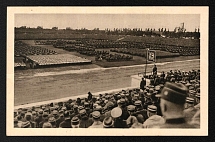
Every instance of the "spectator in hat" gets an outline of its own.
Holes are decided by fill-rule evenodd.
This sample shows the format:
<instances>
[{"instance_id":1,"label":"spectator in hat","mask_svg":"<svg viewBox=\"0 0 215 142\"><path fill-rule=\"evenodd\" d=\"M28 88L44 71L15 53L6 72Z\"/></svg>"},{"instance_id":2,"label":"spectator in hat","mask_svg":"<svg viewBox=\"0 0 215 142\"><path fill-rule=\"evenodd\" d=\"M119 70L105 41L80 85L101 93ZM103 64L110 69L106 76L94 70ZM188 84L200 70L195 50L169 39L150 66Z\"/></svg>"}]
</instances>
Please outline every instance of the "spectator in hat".
<instances>
[{"instance_id":1,"label":"spectator in hat","mask_svg":"<svg viewBox=\"0 0 215 142\"><path fill-rule=\"evenodd\" d=\"M64 121L61 122L59 126L59 128L71 128L71 120L70 115L68 111L65 111L64 114Z\"/></svg>"},{"instance_id":2,"label":"spectator in hat","mask_svg":"<svg viewBox=\"0 0 215 142\"><path fill-rule=\"evenodd\" d=\"M160 76L160 83L163 84L164 84L165 80L165 74L163 70Z\"/></svg>"},{"instance_id":3,"label":"spectator in hat","mask_svg":"<svg viewBox=\"0 0 215 142\"><path fill-rule=\"evenodd\" d=\"M75 116L75 117L72 118L71 123L72 128L79 128L79 118Z\"/></svg>"},{"instance_id":4,"label":"spectator in hat","mask_svg":"<svg viewBox=\"0 0 215 142\"><path fill-rule=\"evenodd\" d=\"M189 123L198 110L198 108L197 110L194 106L194 98L187 97L186 100L187 107L184 111L185 120Z\"/></svg>"},{"instance_id":5,"label":"spectator in hat","mask_svg":"<svg viewBox=\"0 0 215 142\"><path fill-rule=\"evenodd\" d=\"M29 112L28 111L25 115L26 122L27 121L29 121L31 125L31 128L36 128L36 123L35 122L31 120L32 116L33 115Z\"/></svg>"},{"instance_id":6,"label":"spectator in hat","mask_svg":"<svg viewBox=\"0 0 215 142\"><path fill-rule=\"evenodd\" d=\"M73 116L78 116L79 114L79 106L78 105L74 105L73 108L73 113L71 114L71 118L75 117Z\"/></svg>"},{"instance_id":7,"label":"spectator in hat","mask_svg":"<svg viewBox=\"0 0 215 142\"><path fill-rule=\"evenodd\" d=\"M146 128L159 128L160 125L164 124L165 121L164 118L158 115L157 114L157 107L153 105L149 105L147 109L147 111L148 119L143 123L143 127Z\"/></svg>"},{"instance_id":8,"label":"spectator in hat","mask_svg":"<svg viewBox=\"0 0 215 142\"><path fill-rule=\"evenodd\" d=\"M105 113L104 115L102 106L99 105L98 104L94 110L95 111L99 111L100 113L100 120L102 123L105 117Z\"/></svg>"},{"instance_id":9,"label":"spectator in hat","mask_svg":"<svg viewBox=\"0 0 215 142\"><path fill-rule=\"evenodd\" d=\"M99 111L95 111L92 113L92 117L94 122L93 123L89 128L103 128L103 125L101 121L100 122L100 117L101 115Z\"/></svg>"},{"instance_id":10,"label":"spectator in hat","mask_svg":"<svg viewBox=\"0 0 215 142\"><path fill-rule=\"evenodd\" d=\"M128 113L126 104L125 99L122 99L118 100L118 107L120 107L122 111L122 116L121 116L123 120L127 120L129 116L129 113Z\"/></svg>"},{"instance_id":11,"label":"spectator in hat","mask_svg":"<svg viewBox=\"0 0 215 142\"><path fill-rule=\"evenodd\" d=\"M43 110L41 108L38 112L38 116L35 118L36 126L38 129L39 127L40 122L44 121L44 119L42 115L43 115Z\"/></svg>"},{"instance_id":12,"label":"spectator in hat","mask_svg":"<svg viewBox=\"0 0 215 142\"><path fill-rule=\"evenodd\" d=\"M91 114L93 110L90 108L90 104L87 102L85 102L84 105L84 107L88 116L90 115L88 114Z\"/></svg>"},{"instance_id":13,"label":"spectator in hat","mask_svg":"<svg viewBox=\"0 0 215 142\"><path fill-rule=\"evenodd\" d=\"M42 120L39 124L39 128L42 128L43 124L47 122L48 122L48 113L46 112L44 112L42 118L43 116L43 122Z\"/></svg>"},{"instance_id":14,"label":"spectator in hat","mask_svg":"<svg viewBox=\"0 0 215 142\"><path fill-rule=\"evenodd\" d=\"M80 123L79 127L82 128L87 128L93 124L93 120L91 117L90 119L85 109L84 109L80 111Z\"/></svg>"},{"instance_id":15,"label":"spectator in hat","mask_svg":"<svg viewBox=\"0 0 215 142\"><path fill-rule=\"evenodd\" d=\"M184 106L187 95L188 97L187 90L187 86L186 88L183 84L177 83L178 84L174 83L166 82L163 89L162 88L161 94L157 95L157 97L161 97L160 105L161 107L162 113L165 119L165 124L162 125L161 128L194 128L193 126L187 123L184 117Z\"/></svg>"},{"instance_id":16,"label":"spectator in hat","mask_svg":"<svg viewBox=\"0 0 215 142\"><path fill-rule=\"evenodd\" d=\"M29 121L24 121L26 122L22 122L21 128L31 128L31 125Z\"/></svg>"},{"instance_id":17,"label":"spectator in hat","mask_svg":"<svg viewBox=\"0 0 215 142\"><path fill-rule=\"evenodd\" d=\"M134 102L135 108L136 106L136 110L135 115L138 116L136 115L141 114L143 116L144 120L144 121L148 118L147 113L147 111L143 108L142 103L140 100L138 100Z\"/></svg>"},{"instance_id":18,"label":"spectator in hat","mask_svg":"<svg viewBox=\"0 0 215 142\"><path fill-rule=\"evenodd\" d=\"M36 111L32 111L32 119L31 117L32 121L36 122L35 121L35 120L37 116L37 115Z\"/></svg>"},{"instance_id":19,"label":"spectator in hat","mask_svg":"<svg viewBox=\"0 0 215 142\"><path fill-rule=\"evenodd\" d=\"M145 88L146 83L146 79L143 77L141 82L140 83L140 89L144 90Z\"/></svg>"},{"instance_id":20,"label":"spectator in hat","mask_svg":"<svg viewBox=\"0 0 215 142\"><path fill-rule=\"evenodd\" d=\"M60 110L59 112L59 116L56 120L56 127L58 128L60 124L60 123L64 121L64 114L63 110Z\"/></svg>"},{"instance_id":21,"label":"spectator in hat","mask_svg":"<svg viewBox=\"0 0 215 142\"><path fill-rule=\"evenodd\" d=\"M127 123L126 125L126 121L123 120L122 115L122 109L118 107L116 107L112 109L111 112L111 116L114 120L114 128L128 128Z\"/></svg>"},{"instance_id":22,"label":"spectator in hat","mask_svg":"<svg viewBox=\"0 0 215 142\"><path fill-rule=\"evenodd\" d=\"M106 117L103 122L103 128L113 128L114 124L113 126L114 122L112 118L113 117Z\"/></svg>"},{"instance_id":23,"label":"spectator in hat","mask_svg":"<svg viewBox=\"0 0 215 142\"><path fill-rule=\"evenodd\" d=\"M138 119L137 119L138 118L133 116L133 118L131 118L132 123L131 121L132 124L130 128L143 128L143 124L138 121ZM141 116L141 115L138 115L138 116ZM129 125L129 124L127 123ZM127 122L128 122L128 121Z\"/></svg>"},{"instance_id":24,"label":"spectator in hat","mask_svg":"<svg viewBox=\"0 0 215 142\"><path fill-rule=\"evenodd\" d=\"M114 103L110 101L109 101L106 106L107 107L107 111L105 113L105 117L110 117L111 115L111 111L114 107Z\"/></svg>"},{"instance_id":25,"label":"spectator in hat","mask_svg":"<svg viewBox=\"0 0 215 142\"><path fill-rule=\"evenodd\" d=\"M50 117L48 120L48 121L52 126L52 128L57 128L56 125L56 119L54 117Z\"/></svg>"},{"instance_id":26,"label":"spectator in hat","mask_svg":"<svg viewBox=\"0 0 215 142\"><path fill-rule=\"evenodd\" d=\"M135 123L137 123L137 120L135 116L130 116L126 121L128 128L129 128Z\"/></svg>"},{"instance_id":27,"label":"spectator in hat","mask_svg":"<svg viewBox=\"0 0 215 142\"><path fill-rule=\"evenodd\" d=\"M44 124L43 122L42 128L52 128L52 127L51 123L47 122L45 122Z\"/></svg>"}]
</instances>

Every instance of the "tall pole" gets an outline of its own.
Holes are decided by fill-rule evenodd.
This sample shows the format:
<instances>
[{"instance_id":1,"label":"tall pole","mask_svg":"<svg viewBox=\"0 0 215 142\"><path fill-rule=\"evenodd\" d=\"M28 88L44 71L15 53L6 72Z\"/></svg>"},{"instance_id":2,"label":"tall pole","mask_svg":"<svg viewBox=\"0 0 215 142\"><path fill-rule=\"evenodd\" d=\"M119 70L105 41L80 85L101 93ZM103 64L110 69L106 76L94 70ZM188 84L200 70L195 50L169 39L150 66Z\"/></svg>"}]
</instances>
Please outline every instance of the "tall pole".
<instances>
[{"instance_id":1,"label":"tall pole","mask_svg":"<svg viewBox=\"0 0 215 142\"><path fill-rule=\"evenodd\" d=\"M148 47L146 50L146 59L145 72L145 77L146 75L147 64L148 54Z\"/></svg>"}]
</instances>

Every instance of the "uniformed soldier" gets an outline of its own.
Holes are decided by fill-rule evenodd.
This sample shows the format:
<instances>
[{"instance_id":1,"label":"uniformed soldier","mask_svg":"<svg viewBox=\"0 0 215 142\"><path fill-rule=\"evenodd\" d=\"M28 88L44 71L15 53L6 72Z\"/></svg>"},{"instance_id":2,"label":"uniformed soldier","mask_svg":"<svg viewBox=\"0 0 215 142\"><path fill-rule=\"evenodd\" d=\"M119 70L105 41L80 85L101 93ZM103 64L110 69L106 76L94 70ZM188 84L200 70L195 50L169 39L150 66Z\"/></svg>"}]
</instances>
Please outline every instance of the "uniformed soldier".
<instances>
[{"instance_id":1,"label":"uniformed soldier","mask_svg":"<svg viewBox=\"0 0 215 142\"><path fill-rule=\"evenodd\" d=\"M178 84L174 83L166 82L163 89L162 88L161 94L158 94L157 97L161 97L160 104L163 116L164 116L165 120L165 124L161 125L160 128L195 128L195 127L187 123L184 117L184 106L187 95L188 97L187 91L188 89L183 84L177 83Z\"/></svg>"},{"instance_id":2,"label":"uniformed soldier","mask_svg":"<svg viewBox=\"0 0 215 142\"><path fill-rule=\"evenodd\" d=\"M141 82L140 85L140 89L144 90L145 88L146 83L146 79L143 77Z\"/></svg>"},{"instance_id":3,"label":"uniformed soldier","mask_svg":"<svg viewBox=\"0 0 215 142\"><path fill-rule=\"evenodd\" d=\"M147 109L147 111L148 119L143 123L143 127L146 128L159 128L160 125L164 124L165 121L164 118L158 115L157 114L157 107L153 105L149 105Z\"/></svg>"},{"instance_id":4,"label":"uniformed soldier","mask_svg":"<svg viewBox=\"0 0 215 142\"><path fill-rule=\"evenodd\" d=\"M153 71L153 75L156 75L157 73L157 68L155 64L154 63Z\"/></svg>"}]
</instances>

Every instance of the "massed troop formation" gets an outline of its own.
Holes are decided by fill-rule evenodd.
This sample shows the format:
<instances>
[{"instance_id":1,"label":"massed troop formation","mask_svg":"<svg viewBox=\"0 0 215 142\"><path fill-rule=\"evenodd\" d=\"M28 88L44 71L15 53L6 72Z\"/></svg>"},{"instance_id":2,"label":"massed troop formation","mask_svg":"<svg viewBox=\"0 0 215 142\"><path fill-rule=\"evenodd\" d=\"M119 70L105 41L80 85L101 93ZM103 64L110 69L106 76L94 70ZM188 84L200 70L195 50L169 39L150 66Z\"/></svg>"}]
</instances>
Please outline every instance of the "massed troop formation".
<instances>
[{"instance_id":1,"label":"massed troop formation","mask_svg":"<svg viewBox=\"0 0 215 142\"><path fill-rule=\"evenodd\" d=\"M14 127L17 128L200 128L200 70L196 71L194 70L186 72L177 70L177 71L168 71L166 76L164 72L158 76L155 71L152 76L145 76L140 84L140 88L123 90L119 92L100 94L96 96L89 92L87 98L78 98L75 100L70 99L65 102L52 103L44 105L31 107L32 108L20 108L14 111ZM146 86L145 78L151 78L151 84Z\"/></svg>"}]
</instances>

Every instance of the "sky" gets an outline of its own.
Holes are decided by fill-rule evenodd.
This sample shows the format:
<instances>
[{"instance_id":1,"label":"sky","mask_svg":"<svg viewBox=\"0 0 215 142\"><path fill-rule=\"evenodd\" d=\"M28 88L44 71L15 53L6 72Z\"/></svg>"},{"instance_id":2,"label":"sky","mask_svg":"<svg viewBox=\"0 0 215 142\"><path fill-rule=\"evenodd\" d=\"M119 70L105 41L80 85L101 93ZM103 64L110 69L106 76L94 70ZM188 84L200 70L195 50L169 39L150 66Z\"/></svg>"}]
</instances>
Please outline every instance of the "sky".
<instances>
[{"instance_id":1,"label":"sky","mask_svg":"<svg viewBox=\"0 0 215 142\"><path fill-rule=\"evenodd\" d=\"M57 27L60 29L64 29L67 27L74 29L78 29L82 28L91 29L98 28L103 30L103 29L107 28L111 29L116 28L141 28L145 31L145 28L150 28L158 30L158 28L169 28L170 31L173 31L175 27L179 27L180 23L184 23L186 31L193 31L197 28L200 28L200 14L15 14L15 27L28 26L26 27L36 28L37 26L41 26L44 28L48 28Z\"/></svg>"}]
</instances>

